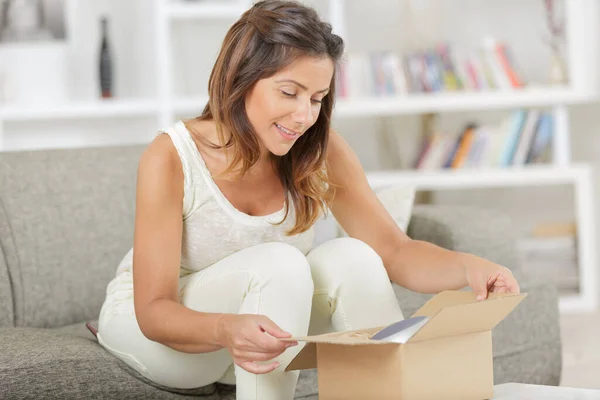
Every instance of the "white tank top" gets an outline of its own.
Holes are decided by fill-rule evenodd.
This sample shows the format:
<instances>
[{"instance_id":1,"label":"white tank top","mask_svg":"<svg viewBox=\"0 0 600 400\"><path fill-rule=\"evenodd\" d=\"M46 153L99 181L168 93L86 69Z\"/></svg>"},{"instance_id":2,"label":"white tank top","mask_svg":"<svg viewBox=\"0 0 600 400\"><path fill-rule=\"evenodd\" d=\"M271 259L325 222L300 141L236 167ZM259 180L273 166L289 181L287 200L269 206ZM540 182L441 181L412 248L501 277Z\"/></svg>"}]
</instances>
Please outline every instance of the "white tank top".
<instances>
[{"instance_id":1,"label":"white tank top","mask_svg":"<svg viewBox=\"0 0 600 400\"><path fill-rule=\"evenodd\" d=\"M313 248L315 237L314 227L298 235L288 236L284 233L295 225L295 214L293 203L290 201L290 212L282 225L271 225L281 221L285 213L283 208L275 213L264 216L251 216L238 210L228 201L215 182L189 132L183 122L179 121L164 132L169 135L180 157L184 178L183 219L183 228L180 277L206 268L229 255L249 247L268 242L281 242L290 244L306 254ZM131 249L119 265L117 276L122 272L131 273L132 269L133 249Z\"/></svg>"}]
</instances>

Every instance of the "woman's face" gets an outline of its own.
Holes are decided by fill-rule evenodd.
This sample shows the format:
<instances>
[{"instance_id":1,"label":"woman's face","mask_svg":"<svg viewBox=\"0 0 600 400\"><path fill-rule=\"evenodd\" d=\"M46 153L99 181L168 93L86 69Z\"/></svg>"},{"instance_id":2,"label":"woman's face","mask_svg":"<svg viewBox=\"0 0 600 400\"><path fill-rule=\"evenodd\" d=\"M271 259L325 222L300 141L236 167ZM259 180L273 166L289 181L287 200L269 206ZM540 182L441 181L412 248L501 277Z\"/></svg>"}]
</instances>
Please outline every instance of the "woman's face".
<instances>
[{"instance_id":1,"label":"woman's face","mask_svg":"<svg viewBox=\"0 0 600 400\"><path fill-rule=\"evenodd\" d=\"M305 56L300 58L271 77L258 81L247 95L245 104L248 117L264 149L278 156L283 156L289 151L297 139L309 129L316 121L319 115L323 98L327 95L334 71L334 62L327 57L319 58Z\"/></svg>"}]
</instances>

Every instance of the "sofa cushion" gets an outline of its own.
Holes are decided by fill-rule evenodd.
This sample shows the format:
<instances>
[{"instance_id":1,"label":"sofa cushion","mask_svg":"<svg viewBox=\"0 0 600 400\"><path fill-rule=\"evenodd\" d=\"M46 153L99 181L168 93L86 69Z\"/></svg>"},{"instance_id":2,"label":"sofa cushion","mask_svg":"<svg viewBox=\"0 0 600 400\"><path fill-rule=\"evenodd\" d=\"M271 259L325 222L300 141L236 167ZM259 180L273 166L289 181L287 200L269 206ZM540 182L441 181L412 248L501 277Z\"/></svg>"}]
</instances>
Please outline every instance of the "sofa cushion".
<instances>
[{"instance_id":1,"label":"sofa cushion","mask_svg":"<svg viewBox=\"0 0 600 400\"><path fill-rule=\"evenodd\" d=\"M0 398L20 399L25 398L103 398L176 399L196 396L205 400L235 400L235 388L228 385L214 385L188 390L175 390L157 385L149 381L101 347L83 323L53 329L25 328L8 328L0 329L0 383ZM316 399L317 385L316 370L302 371L296 392L296 399Z\"/></svg>"},{"instance_id":2,"label":"sofa cushion","mask_svg":"<svg viewBox=\"0 0 600 400\"><path fill-rule=\"evenodd\" d=\"M14 321L13 306L13 297L11 286L11 281L7 264L7 259L3 250L3 243L11 242L10 232L0 197L0 327L6 327L13 326Z\"/></svg>"},{"instance_id":3,"label":"sofa cushion","mask_svg":"<svg viewBox=\"0 0 600 400\"><path fill-rule=\"evenodd\" d=\"M142 146L125 147L52 150L0 153L0 202L4 208L6 225L0 223L0 245L4 251L12 281L16 326L51 327L97 318L109 280L113 277L120 261L132 245L137 163L143 150Z\"/></svg>"},{"instance_id":4,"label":"sofa cushion","mask_svg":"<svg viewBox=\"0 0 600 400\"><path fill-rule=\"evenodd\" d=\"M189 398L189 396L162 390L149 384L126 365L108 353L94 340L80 337L56 330L35 328L2 328L0 334L0 398L13 399L33 398L62 399L91 398L172 399ZM216 394L216 387L212 386L196 390L188 394L198 394L214 395L202 398L214 400L222 398Z\"/></svg>"}]
</instances>

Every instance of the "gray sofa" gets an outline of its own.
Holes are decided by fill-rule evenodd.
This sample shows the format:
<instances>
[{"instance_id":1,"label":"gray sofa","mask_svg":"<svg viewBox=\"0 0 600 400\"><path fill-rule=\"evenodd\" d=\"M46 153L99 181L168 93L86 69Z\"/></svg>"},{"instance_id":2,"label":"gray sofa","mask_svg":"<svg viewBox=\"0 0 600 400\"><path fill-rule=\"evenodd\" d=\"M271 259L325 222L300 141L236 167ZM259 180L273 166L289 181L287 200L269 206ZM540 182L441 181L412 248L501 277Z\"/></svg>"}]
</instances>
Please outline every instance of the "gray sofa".
<instances>
[{"instance_id":1,"label":"gray sofa","mask_svg":"<svg viewBox=\"0 0 600 400\"><path fill-rule=\"evenodd\" d=\"M118 263L132 243L136 169L142 146L0 153L0 399L141 398L173 399L194 396L208 400L234 398L234 388L222 385L177 392L166 391L145 381L126 366L108 354L85 327L84 322L97 319L107 283L113 276ZM411 237L430 241L447 248L474 253L510 267L520 281L522 289L530 294L519 307L493 330L495 384L511 381L555 385L559 383L561 368L561 353L556 289L542 282L537 282L525 276L515 255L513 233L508 219L494 212L462 208L416 207L408 232ZM407 317L430 297L414 293L395 286L399 302ZM296 398L317 399L316 371L302 372Z\"/></svg>"}]
</instances>

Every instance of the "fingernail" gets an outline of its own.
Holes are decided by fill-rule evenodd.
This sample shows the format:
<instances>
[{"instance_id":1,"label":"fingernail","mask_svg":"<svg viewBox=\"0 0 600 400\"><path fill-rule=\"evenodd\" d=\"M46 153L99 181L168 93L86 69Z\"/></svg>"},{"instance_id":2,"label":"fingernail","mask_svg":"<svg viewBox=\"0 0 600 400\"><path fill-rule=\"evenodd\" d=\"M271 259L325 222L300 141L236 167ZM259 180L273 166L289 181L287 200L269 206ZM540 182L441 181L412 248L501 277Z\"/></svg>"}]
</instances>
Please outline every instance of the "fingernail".
<instances>
[{"instance_id":1,"label":"fingernail","mask_svg":"<svg viewBox=\"0 0 600 400\"><path fill-rule=\"evenodd\" d=\"M484 298L484 296L482 295L477 295L476 300L479 301L483 300Z\"/></svg>"}]
</instances>

